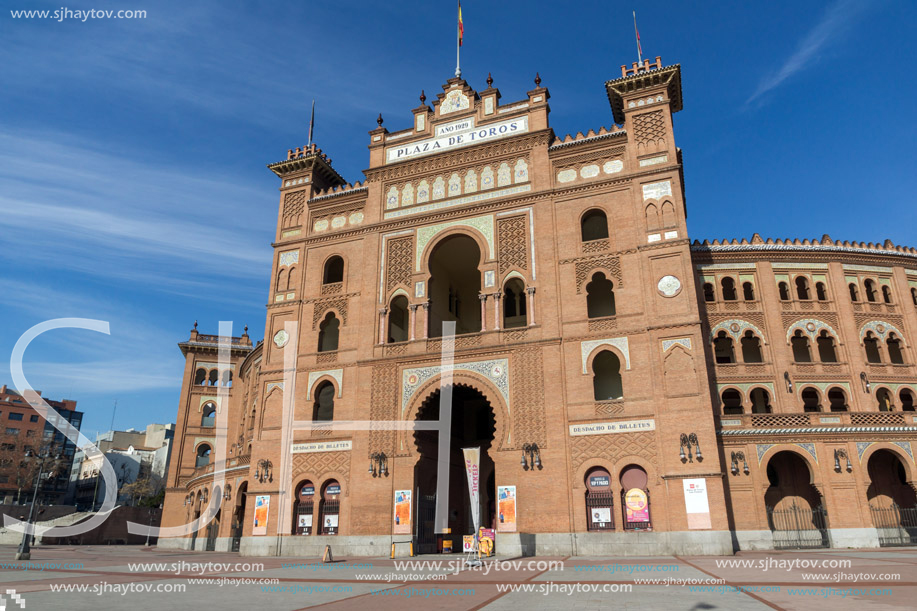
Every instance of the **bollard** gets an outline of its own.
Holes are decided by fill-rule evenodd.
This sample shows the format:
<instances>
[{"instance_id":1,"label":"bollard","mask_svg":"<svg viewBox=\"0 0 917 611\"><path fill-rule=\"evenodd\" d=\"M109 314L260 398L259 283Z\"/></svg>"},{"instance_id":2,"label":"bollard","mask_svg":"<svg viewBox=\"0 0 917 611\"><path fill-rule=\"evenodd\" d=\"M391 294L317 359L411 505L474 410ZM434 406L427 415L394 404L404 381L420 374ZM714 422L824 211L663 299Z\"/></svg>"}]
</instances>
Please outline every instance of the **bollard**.
<instances>
[{"instance_id":1,"label":"bollard","mask_svg":"<svg viewBox=\"0 0 917 611\"><path fill-rule=\"evenodd\" d=\"M395 558L395 543L392 543L391 548L391 553L390 558L393 559Z\"/></svg>"}]
</instances>

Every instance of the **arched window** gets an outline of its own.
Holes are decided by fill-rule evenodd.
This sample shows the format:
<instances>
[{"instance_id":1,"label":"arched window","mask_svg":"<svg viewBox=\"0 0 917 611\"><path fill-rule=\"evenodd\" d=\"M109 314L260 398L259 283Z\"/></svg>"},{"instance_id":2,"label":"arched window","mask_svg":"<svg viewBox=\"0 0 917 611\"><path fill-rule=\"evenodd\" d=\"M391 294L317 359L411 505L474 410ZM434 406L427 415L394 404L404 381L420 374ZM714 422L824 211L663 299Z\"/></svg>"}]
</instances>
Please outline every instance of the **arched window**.
<instances>
[{"instance_id":1,"label":"arched window","mask_svg":"<svg viewBox=\"0 0 917 611\"><path fill-rule=\"evenodd\" d=\"M881 356L879 349L879 344L878 340L871 331L868 331L863 341L867 358L867 362L872 363L882 363Z\"/></svg>"},{"instance_id":2,"label":"arched window","mask_svg":"<svg viewBox=\"0 0 917 611\"><path fill-rule=\"evenodd\" d=\"M854 302L859 302L858 289L856 283L851 283L848 285L851 301Z\"/></svg>"},{"instance_id":3,"label":"arched window","mask_svg":"<svg viewBox=\"0 0 917 611\"><path fill-rule=\"evenodd\" d=\"M599 401L619 399L623 398L623 384L620 369L620 361L615 353L607 350L603 350L597 354L592 363L593 375L594 399Z\"/></svg>"},{"instance_id":4,"label":"arched window","mask_svg":"<svg viewBox=\"0 0 917 611\"><path fill-rule=\"evenodd\" d=\"M809 387L801 391L801 396L803 403L804 412L821 412L820 396L819 392L814 388Z\"/></svg>"},{"instance_id":5,"label":"arched window","mask_svg":"<svg viewBox=\"0 0 917 611\"><path fill-rule=\"evenodd\" d=\"M909 389L904 389L900 390L899 395L901 406L902 411L915 411L915 402L913 393Z\"/></svg>"},{"instance_id":6,"label":"arched window","mask_svg":"<svg viewBox=\"0 0 917 611\"><path fill-rule=\"evenodd\" d=\"M793 350L794 361L798 363L808 363L812 361L809 340L801 331L797 330L791 340L792 352Z\"/></svg>"},{"instance_id":7,"label":"arched window","mask_svg":"<svg viewBox=\"0 0 917 611\"><path fill-rule=\"evenodd\" d=\"M737 296L734 279L728 276L721 279L722 296L725 301L733 301L737 300Z\"/></svg>"},{"instance_id":8,"label":"arched window","mask_svg":"<svg viewBox=\"0 0 917 611\"><path fill-rule=\"evenodd\" d=\"M846 394L842 389L836 387L828 390L828 398L830 406L830 410L833 412L847 411L848 409Z\"/></svg>"},{"instance_id":9,"label":"arched window","mask_svg":"<svg viewBox=\"0 0 917 611\"><path fill-rule=\"evenodd\" d=\"M911 292L912 300L915 306L917 306L917 288L911 288Z\"/></svg>"},{"instance_id":10,"label":"arched window","mask_svg":"<svg viewBox=\"0 0 917 611\"><path fill-rule=\"evenodd\" d=\"M825 283L821 282L816 282L816 297L818 301L827 301L827 291Z\"/></svg>"},{"instance_id":11,"label":"arched window","mask_svg":"<svg viewBox=\"0 0 917 611\"><path fill-rule=\"evenodd\" d=\"M808 300L810 297L809 290L809 286L808 279L803 276L797 276L795 279L797 298L800 300Z\"/></svg>"},{"instance_id":12,"label":"arched window","mask_svg":"<svg viewBox=\"0 0 917 611\"><path fill-rule=\"evenodd\" d=\"M779 300L784 301L789 301L790 297L789 288L787 283L781 281L778 285Z\"/></svg>"},{"instance_id":13,"label":"arched window","mask_svg":"<svg viewBox=\"0 0 917 611\"><path fill-rule=\"evenodd\" d=\"M307 480L298 486L295 498L293 510L293 532L298 535L311 535L313 527L313 520L315 488L311 481Z\"/></svg>"},{"instance_id":14,"label":"arched window","mask_svg":"<svg viewBox=\"0 0 917 611\"><path fill-rule=\"evenodd\" d=\"M217 369L214 369L209 372L208 381L210 386L218 386L219 382L219 375Z\"/></svg>"},{"instance_id":15,"label":"arched window","mask_svg":"<svg viewBox=\"0 0 917 611\"><path fill-rule=\"evenodd\" d=\"M343 282L344 264L342 257L338 256L331 256L326 262L324 267L322 284L330 284Z\"/></svg>"},{"instance_id":16,"label":"arched window","mask_svg":"<svg viewBox=\"0 0 917 611\"><path fill-rule=\"evenodd\" d=\"M232 387L232 372L229 370L224 370L222 377L221 386Z\"/></svg>"},{"instance_id":17,"label":"arched window","mask_svg":"<svg viewBox=\"0 0 917 611\"><path fill-rule=\"evenodd\" d=\"M763 358L760 339L751 331L746 331L741 340L743 359L745 363L759 363L763 362Z\"/></svg>"},{"instance_id":18,"label":"arched window","mask_svg":"<svg viewBox=\"0 0 917 611\"><path fill-rule=\"evenodd\" d=\"M341 488L336 480L329 480L322 486L322 494L319 507L320 529L319 533L323 535L336 535L339 531L340 496Z\"/></svg>"},{"instance_id":19,"label":"arched window","mask_svg":"<svg viewBox=\"0 0 917 611\"><path fill-rule=\"evenodd\" d=\"M329 352L338 350L339 329L340 323L333 312L328 312L320 326L318 345L318 352Z\"/></svg>"},{"instance_id":20,"label":"arched window","mask_svg":"<svg viewBox=\"0 0 917 611\"><path fill-rule=\"evenodd\" d=\"M750 282L747 281L743 283L743 296L745 301L755 301L754 285Z\"/></svg>"},{"instance_id":21,"label":"arched window","mask_svg":"<svg viewBox=\"0 0 917 611\"><path fill-rule=\"evenodd\" d=\"M588 318L597 318L607 316L612 316L616 315L615 301L613 289L613 283L605 277L604 273L598 272L592 276L592 280L586 285L587 299L587 314Z\"/></svg>"},{"instance_id":22,"label":"arched window","mask_svg":"<svg viewBox=\"0 0 917 611\"><path fill-rule=\"evenodd\" d=\"M527 323L526 302L525 288L523 282L518 278L512 278L505 284L503 299L503 311L504 317L503 328L525 327Z\"/></svg>"},{"instance_id":23,"label":"arched window","mask_svg":"<svg viewBox=\"0 0 917 611\"><path fill-rule=\"evenodd\" d=\"M216 404L209 402L203 406L202 410L201 427L215 427L216 409Z\"/></svg>"},{"instance_id":24,"label":"arched window","mask_svg":"<svg viewBox=\"0 0 917 611\"><path fill-rule=\"evenodd\" d=\"M750 393L750 397L752 405L752 413L759 414L764 414L771 413L772 409L769 400L769 394L767 390L762 388L755 388Z\"/></svg>"},{"instance_id":25,"label":"arched window","mask_svg":"<svg viewBox=\"0 0 917 611\"><path fill-rule=\"evenodd\" d=\"M207 372L204 368L200 368L195 371L194 385L205 385L207 377Z\"/></svg>"},{"instance_id":26,"label":"arched window","mask_svg":"<svg viewBox=\"0 0 917 611\"><path fill-rule=\"evenodd\" d=\"M734 389L728 389L723 391L721 399L722 401L722 413L725 415L737 415L743 413L742 398L740 392Z\"/></svg>"},{"instance_id":27,"label":"arched window","mask_svg":"<svg viewBox=\"0 0 917 611\"><path fill-rule=\"evenodd\" d=\"M650 503L648 487L648 477L645 470L637 465L629 465L621 471L620 479L624 525L624 530L647 530L652 528Z\"/></svg>"},{"instance_id":28,"label":"arched window","mask_svg":"<svg viewBox=\"0 0 917 611\"><path fill-rule=\"evenodd\" d=\"M837 363L837 356L834 339L827 331L822 330L816 340L817 347L819 355L819 360L824 363Z\"/></svg>"},{"instance_id":29,"label":"arched window","mask_svg":"<svg viewBox=\"0 0 917 611\"><path fill-rule=\"evenodd\" d=\"M887 388L881 388L876 391L876 398L878 405L879 411L887 412L888 411L894 411L893 395Z\"/></svg>"},{"instance_id":30,"label":"arched window","mask_svg":"<svg viewBox=\"0 0 917 611\"><path fill-rule=\"evenodd\" d=\"M882 290L883 299L884 303L888 304L892 304L892 298L890 286L884 285L881 290Z\"/></svg>"},{"instance_id":31,"label":"arched window","mask_svg":"<svg viewBox=\"0 0 917 611\"><path fill-rule=\"evenodd\" d=\"M900 339L893 333L889 333L886 343L890 364L904 364L904 359Z\"/></svg>"},{"instance_id":32,"label":"arched window","mask_svg":"<svg viewBox=\"0 0 917 611\"><path fill-rule=\"evenodd\" d=\"M487 257L481 253L478 243L474 238L464 234L455 234L446 237L437 243L430 255L429 266L431 277L426 291L430 301L427 317L428 333L430 337L441 337L443 332L443 323L454 322L456 334L479 333L482 327L480 300L482 273L478 265Z\"/></svg>"},{"instance_id":33,"label":"arched window","mask_svg":"<svg viewBox=\"0 0 917 611\"><path fill-rule=\"evenodd\" d=\"M714 341L714 346L715 362L719 364L727 364L736 362L733 340L725 331L720 331Z\"/></svg>"},{"instance_id":34,"label":"arched window","mask_svg":"<svg viewBox=\"0 0 917 611\"><path fill-rule=\"evenodd\" d=\"M587 472L585 478L586 491L587 529L591 531L614 530L613 505L613 496L610 481L610 473L602 467L594 467Z\"/></svg>"},{"instance_id":35,"label":"arched window","mask_svg":"<svg viewBox=\"0 0 917 611\"><path fill-rule=\"evenodd\" d=\"M388 342L392 343L403 342L409 340L409 325L408 302L407 298L403 295L399 295L391 301L388 316Z\"/></svg>"},{"instance_id":36,"label":"arched window","mask_svg":"<svg viewBox=\"0 0 917 611\"><path fill-rule=\"evenodd\" d=\"M714 287L712 283L706 282L703 286L704 297L705 301L710 302L715 301L715 296Z\"/></svg>"},{"instance_id":37,"label":"arched window","mask_svg":"<svg viewBox=\"0 0 917 611\"><path fill-rule=\"evenodd\" d=\"M866 297L868 302L877 302L877 293L875 283L872 279L866 279L864 282L864 286Z\"/></svg>"},{"instance_id":38,"label":"arched window","mask_svg":"<svg viewBox=\"0 0 917 611\"><path fill-rule=\"evenodd\" d=\"M662 219L664 228L669 228L676 227L677 223L675 208L671 202L667 201L662 204Z\"/></svg>"},{"instance_id":39,"label":"arched window","mask_svg":"<svg viewBox=\"0 0 917 611\"><path fill-rule=\"evenodd\" d=\"M334 400L335 390L333 384L327 381L323 381L315 390L315 400L313 408L313 421L321 422L322 421L332 421L334 413Z\"/></svg>"},{"instance_id":40,"label":"arched window","mask_svg":"<svg viewBox=\"0 0 917 611\"><path fill-rule=\"evenodd\" d=\"M278 291L283 291L287 290L288 281L287 278L287 271L285 268L281 268L277 275L277 278L275 290Z\"/></svg>"},{"instance_id":41,"label":"arched window","mask_svg":"<svg viewBox=\"0 0 917 611\"><path fill-rule=\"evenodd\" d=\"M607 220L606 214L601 210L593 209L584 214L581 221L581 236L583 242L601 239L607 239L609 236Z\"/></svg>"},{"instance_id":42,"label":"arched window","mask_svg":"<svg viewBox=\"0 0 917 611\"><path fill-rule=\"evenodd\" d=\"M196 458L196 462L195 464L196 468L202 467L208 465L210 462L211 447L206 444L202 444L197 448Z\"/></svg>"}]
</instances>

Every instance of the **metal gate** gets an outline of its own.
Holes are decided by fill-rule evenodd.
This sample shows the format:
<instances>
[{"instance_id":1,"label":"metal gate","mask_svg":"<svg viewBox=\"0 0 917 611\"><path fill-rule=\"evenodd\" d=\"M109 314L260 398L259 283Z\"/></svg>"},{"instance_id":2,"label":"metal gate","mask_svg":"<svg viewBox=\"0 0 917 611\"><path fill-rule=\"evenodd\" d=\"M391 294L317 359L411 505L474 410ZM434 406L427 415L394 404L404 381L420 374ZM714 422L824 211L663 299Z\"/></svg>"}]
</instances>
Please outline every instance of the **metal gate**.
<instances>
[{"instance_id":1,"label":"metal gate","mask_svg":"<svg viewBox=\"0 0 917 611\"><path fill-rule=\"evenodd\" d=\"M829 548L829 543L827 531L827 511L822 505L815 508L800 507L794 502L789 508L778 510L772 507L767 506L768 524L773 536L774 549Z\"/></svg>"},{"instance_id":2,"label":"metal gate","mask_svg":"<svg viewBox=\"0 0 917 611\"><path fill-rule=\"evenodd\" d=\"M587 493L586 500L587 520L588 530L592 531L597 530L614 530L614 523L613 494L609 493L597 493L591 491Z\"/></svg>"},{"instance_id":3,"label":"metal gate","mask_svg":"<svg viewBox=\"0 0 917 611\"><path fill-rule=\"evenodd\" d=\"M242 523L237 519L233 524L231 531L231 552L239 552L240 548L240 544L242 536Z\"/></svg>"},{"instance_id":4,"label":"metal gate","mask_svg":"<svg viewBox=\"0 0 917 611\"><path fill-rule=\"evenodd\" d=\"M319 512L321 523L319 527L321 535L334 535L338 534L339 526L339 520L340 506L338 500L321 500Z\"/></svg>"},{"instance_id":5,"label":"metal gate","mask_svg":"<svg viewBox=\"0 0 917 611\"><path fill-rule=\"evenodd\" d=\"M219 523L216 521L212 521L207 527L207 534L205 551L215 551L215 545L219 529Z\"/></svg>"},{"instance_id":6,"label":"metal gate","mask_svg":"<svg viewBox=\"0 0 917 611\"><path fill-rule=\"evenodd\" d=\"M904 508L900 507L895 503L887 507L870 506L873 524L877 530L880 546L908 546L917 544L917 506Z\"/></svg>"},{"instance_id":7,"label":"metal gate","mask_svg":"<svg viewBox=\"0 0 917 611\"><path fill-rule=\"evenodd\" d=\"M309 496L309 501L297 501L294 505L294 533L298 535L308 535L312 534L313 524L314 503Z\"/></svg>"},{"instance_id":8,"label":"metal gate","mask_svg":"<svg viewBox=\"0 0 917 611\"><path fill-rule=\"evenodd\" d=\"M416 554L431 554L437 552L437 547L434 523L435 519L435 515L436 495L417 495L417 511L415 551Z\"/></svg>"}]
</instances>

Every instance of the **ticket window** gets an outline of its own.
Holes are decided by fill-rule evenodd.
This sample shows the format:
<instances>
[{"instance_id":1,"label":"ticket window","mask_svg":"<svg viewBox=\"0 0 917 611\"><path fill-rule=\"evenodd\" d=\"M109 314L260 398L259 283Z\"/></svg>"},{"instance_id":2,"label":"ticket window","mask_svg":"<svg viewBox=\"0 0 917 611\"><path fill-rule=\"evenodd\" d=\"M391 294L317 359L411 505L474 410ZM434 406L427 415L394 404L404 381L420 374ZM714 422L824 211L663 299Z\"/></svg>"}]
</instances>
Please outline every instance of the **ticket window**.
<instances>
[{"instance_id":1,"label":"ticket window","mask_svg":"<svg viewBox=\"0 0 917 611\"><path fill-rule=\"evenodd\" d=\"M614 512L613 508L614 498L611 488L611 478L609 473L605 468L598 467L588 471L585 478L586 492L587 530L592 531L603 531L614 530Z\"/></svg>"},{"instance_id":2,"label":"ticket window","mask_svg":"<svg viewBox=\"0 0 917 611\"><path fill-rule=\"evenodd\" d=\"M298 486L294 510L294 532L298 535L312 535L313 529L315 487L312 482L307 480Z\"/></svg>"},{"instance_id":3,"label":"ticket window","mask_svg":"<svg viewBox=\"0 0 917 611\"><path fill-rule=\"evenodd\" d=\"M322 491L321 508L320 514L321 522L321 535L337 535L339 531L340 497L341 489L339 483L334 480L329 480L324 486Z\"/></svg>"}]
</instances>

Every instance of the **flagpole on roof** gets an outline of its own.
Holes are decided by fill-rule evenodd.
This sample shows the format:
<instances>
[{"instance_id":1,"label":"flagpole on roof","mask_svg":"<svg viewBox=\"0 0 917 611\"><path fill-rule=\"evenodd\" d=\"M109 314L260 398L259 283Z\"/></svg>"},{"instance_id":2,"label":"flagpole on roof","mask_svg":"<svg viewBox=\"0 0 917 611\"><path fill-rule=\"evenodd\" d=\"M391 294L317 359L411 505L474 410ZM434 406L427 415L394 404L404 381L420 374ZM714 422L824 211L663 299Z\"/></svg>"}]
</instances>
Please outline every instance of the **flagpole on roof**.
<instances>
[{"instance_id":1,"label":"flagpole on roof","mask_svg":"<svg viewBox=\"0 0 917 611\"><path fill-rule=\"evenodd\" d=\"M457 35L457 52L456 65L455 78L461 78L460 57L460 51L462 40L462 24L461 5L459 0L458 3L458 12Z\"/></svg>"},{"instance_id":2,"label":"flagpole on roof","mask_svg":"<svg viewBox=\"0 0 917 611\"><path fill-rule=\"evenodd\" d=\"M638 63L642 65L642 51L640 41L639 30L638 32L637 25L635 11L633 11L633 15L635 31L636 40L638 53Z\"/></svg>"},{"instance_id":3,"label":"flagpole on roof","mask_svg":"<svg viewBox=\"0 0 917 611\"><path fill-rule=\"evenodd\" d=\"M308 142L307 147L311 145L313 137L314 116L315 104L314 98L312 102L312 107L309 127Z\"/></svg>"}]
</instances>

